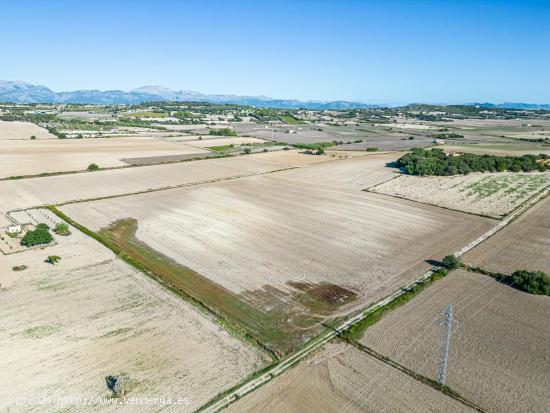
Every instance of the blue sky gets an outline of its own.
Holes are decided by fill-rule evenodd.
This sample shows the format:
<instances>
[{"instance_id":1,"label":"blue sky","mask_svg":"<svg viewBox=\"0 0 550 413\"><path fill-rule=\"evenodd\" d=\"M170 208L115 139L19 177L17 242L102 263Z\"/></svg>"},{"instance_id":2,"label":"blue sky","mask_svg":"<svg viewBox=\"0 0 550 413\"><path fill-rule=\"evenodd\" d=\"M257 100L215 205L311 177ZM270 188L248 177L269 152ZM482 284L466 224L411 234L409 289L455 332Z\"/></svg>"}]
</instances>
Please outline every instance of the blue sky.
<instances>
[{"instance_id":1,"label":"blue sky","mask_svg":"<svg viewBox=\"0 0 550 413\"><path fill-rule=\"evenodd\" d=\"M20 80L45 85L57 91L80 89L129 89L145 85L162 85L175 89L191 89L206 93L257 95L285 98L332 100L337 99L397 103L413 102L460 103L478 101L518 101L550 103L550 1L249 1L83 1L0 1L0 80Z\"/></svg>"}]
</instances>

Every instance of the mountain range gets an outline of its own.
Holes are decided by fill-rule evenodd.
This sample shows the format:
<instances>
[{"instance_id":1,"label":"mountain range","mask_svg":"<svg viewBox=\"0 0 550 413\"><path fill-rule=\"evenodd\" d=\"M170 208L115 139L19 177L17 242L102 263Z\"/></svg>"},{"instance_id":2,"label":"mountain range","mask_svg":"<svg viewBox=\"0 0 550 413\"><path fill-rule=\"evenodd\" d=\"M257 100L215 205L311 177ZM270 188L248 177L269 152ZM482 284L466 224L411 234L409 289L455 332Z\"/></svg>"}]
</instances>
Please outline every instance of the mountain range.
<instances>
[{"instance_id":1,"label":"mountain range","mask_svg":"<svg viewBox=\"0 0 550 413\"><path fill-rule=\"evenodd\" d=\"M20 81L0 81L0 102L25 103L68 103L91 104L136 104L146 102L173 101L180 102L204 102L224 104L235 104L284 109L293 109L302 108L316 110L388 107L397 106L393 104L370 104L348 101L302 101L291 99L277 99L264 96L214 95L203 94L199 92L190 90L180 90L176 91L162 86L145 86L128 91L118 90L80 90L65 92L55 92L43 85L35 85ZM498 104L486 102L488 103L473 103L469 105L490 109L492 108L534 110L550 110L550 104L542 104L507 102Z\"/></svg>"},{"instance_id":2,"label":"mountain range","mask_svg":"<svg viewBox=\"0 0 550 413\"><path fill-rule=\"evenodd\" d=\"M343 109L380 107L376 105L345 101L306 101L279 99L275 99L263 96L213 95L208 95L190 90L183 90L175 91L162 86L146 86L128 91L118 90L80 90L65 92L55 92L44 86L31 84L19 81L0 81L0 102L25 103L68 103L91 104L136 104L144 102L174 101L187 102L205 102L225 104L226 103L264 107L292 109L301 108L318 110L323 109Z\"/></svg>"}]
</instances>

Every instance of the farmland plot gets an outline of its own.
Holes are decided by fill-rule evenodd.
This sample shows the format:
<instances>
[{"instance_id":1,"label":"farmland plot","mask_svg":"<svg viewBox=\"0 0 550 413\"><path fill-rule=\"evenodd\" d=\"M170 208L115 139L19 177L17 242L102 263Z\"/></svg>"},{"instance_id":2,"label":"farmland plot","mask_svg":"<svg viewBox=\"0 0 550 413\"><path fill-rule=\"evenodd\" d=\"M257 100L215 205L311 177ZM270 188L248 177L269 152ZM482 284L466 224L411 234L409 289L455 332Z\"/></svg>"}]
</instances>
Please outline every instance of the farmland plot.
<instances>
[{"instance_id":1,"label":"farmland plot","mask_svg":"<svg viewBox=\"0 0 550 413\"><path fill-rule=\"evenodd\" d=\"M172 143L156 138L143 139L135 138L103 138L101 139L64 139L33 141L29 140L7 141L0 144L0 155L2 159L0 166L0 178L15 176L79 170L85 170L91 162L103 167L127 166L120 158L133 158L189 154L200 154L206 152L203 149L180 143Z\"/></svg>"},{"instance_id":2,"label":"farmland plot","mask_svg":"<svg viewBox=\"0 0 550 413\"><path fill-rule=\"evenodd\" d=\"M467 175L444 177L430 176L424 177L404 175L370 189L375 192L471 213L484 215L499 218L511 212L533 196L550 185L550 173L540 173L536 172L526 173L474 173Z\"/></svg>"},{"instance_id":3,"label":"farmland plot","mask_svg":"<svg viewBox=\"0 0 550 413\"><path fill-rule=\"evenodd\" d=\"M398 176L398 169L387 166L398 159L402 155L399 153L388 153L386 154L366 155L349 159L342 159L337 162L325 163L307 168L282 172L278 173L276 177L281 179L326 185L330 185L358 190L362 190L389 180Z\"/></svg>"},{"instance_id":4,"label":"farmland plot","mask_svg":"<svg viewBox=\"0 0 550 413\"><path fill-rule=\"evenodd\" d=\"M550 197L540 201L507 227L479 245L464 256L463 261L473 266L477 266L489 271L510 274L514 271L524 269L534 271L543 271L550 274Z\"/></svg>"},{"instance_id":5,"label":"farmland plot","mask_svg":"<svg viewBox=\"0 0 550 413\"><path fill-rule=\"evenodd\" d=\"M468 412L473 411L461 403L393 368L351 346L341 343L332 343L314 356L266 385L257 391L244 397L226 410L231 413L244 412L264 412L268 413L289 412L315 413L320 412L408 412Z\"/></svg>"},{"instance_id":6,"label":"farmland plot","mask_svg":"<svg viewBox=\"0 0 550 413\"><path fill-rule=\"evenodd\" d=\"M64 213L91 229L100 232L136 260L143 260L188 292L237 322L277 352L285 353L318 330L320 322L330 317L343 314L387 295L429 267L425 260L445 256L493 226L491 220L359 191L265 175L133 196L67 205L60 208Z\"/></svg>"},{"instance_id":7,"label":"farmland plot","mask_svg":"<svg viewBox=\"0 0 550 413\"><path fill-rule=\"evenodd\" d=\"M28 251L7 256L0 255L0 299L2 310L0 325L0 358L2 362L2 374L0 378L0 410L13 412L44 411L81 411L82 407L58 404L57 397L107 397L110 393L105 384L106 375L128 374L133 386L129 397L155 397L188 398L188 403L166 407L163 411L186 412L193 411L223 390L233 386L269 362L269 358L263 353L228 333L202 312L119 260L106 248L73 228L70 237L57 237L57 245L41 250ZM53 398L54 404L50 406L13 405L16 398ZM125 407L117 406L116 411L134 412L149 406L130 405ZM51 254L59 255L63 259L54 266L44 262L45 257ZM114 411L113 406L86 406L86 411ZM29 268L20 272L13 272L10 267L24 264Z\"/></svg>"},{"instance_id":8,"label":"farmland plot","mask_svg":"<svg viewBox=\"0 0 550 413\"><path fill-rule=\"evenodd\" d=\"M550 334L550 301L548 297L530 295L499 283L492 278L479 274L459 270L433 285L407 304L387 314L377 324L368 328L362 341L366 346L431 379L437 380L442 336L442 327L440 323L442 311L448 304L453 304L455 319L460 322L459 330L452 332L446 384L455 391L490 412L546 412L550 402L548 387L550 383L550 371L548 367L550 352L548 341Z\"/></svg>"},{"instance_id":9,"label":"farmland plot","mask_svg":"<svg viewBox=\"0 0 550 413\"><path fill-rule=\"evenodd\" d=\"M57 139L57 137L49 132L45 129L33 123L17 121L0 121L0 149L3 149L6 145L10 145L6 142L1 142L4 140L30 140L31 136L35 136L38 139Z\"/></svg>"},{"instance_id":10,"label":"farmland plot","mask_svg":"<svg viewBox=\"0 0 550 413\"><path fill-rule=\"evenodd\" d=\"M160 165L108 170L89 173L83 173L27 179L0 181L0 226L7 225L3 221L3 215L7 211L51 204L56 204L76 200L92 199L102 197L113 196L181 185L189 185L200 182L264 173L288 167L289 165L257 161L252 157L241 157L217 159Z\"/></svg>"}]
</instances>

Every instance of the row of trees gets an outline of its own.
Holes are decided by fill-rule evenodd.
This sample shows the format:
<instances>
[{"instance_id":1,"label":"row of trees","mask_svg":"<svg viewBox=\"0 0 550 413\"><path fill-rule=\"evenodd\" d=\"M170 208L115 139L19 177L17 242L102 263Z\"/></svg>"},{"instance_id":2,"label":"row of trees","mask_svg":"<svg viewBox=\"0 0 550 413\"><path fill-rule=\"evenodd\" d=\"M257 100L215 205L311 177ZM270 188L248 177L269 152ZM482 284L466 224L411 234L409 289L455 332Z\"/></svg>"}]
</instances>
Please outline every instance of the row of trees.
<instances>
[{"instance_id":1,"label":"row of trees","mask_svg":"<svg viewBox=\"0 0 550 413\"><path fill-rule=\"evenodd\" d=\"M221 129L211 129L210 128L209 135L220 136L236 136L237 134L235 131L229 128L223 128Z\"/></svg>"},{"instance_id":2,"label":"row of trees","mask_svg":"<svg viewBox=\"0 0 550 413\"><path fill-rule=\"evenodd\" d=\"M436 148L429 150L418 148L413 148L411 152L398 159L396 163L406 174L425 176L433 175L440 176L445 176L461 174L468 174L472 172L502 172L507 171L518 172L543 171L550 170L550 162L545 162L549 158L547 154L533 155L526 155L519 157L508 156L502 157L491 155L462 154L459 156L447 156L442 149Z\"/></svg>"}]
</instances>

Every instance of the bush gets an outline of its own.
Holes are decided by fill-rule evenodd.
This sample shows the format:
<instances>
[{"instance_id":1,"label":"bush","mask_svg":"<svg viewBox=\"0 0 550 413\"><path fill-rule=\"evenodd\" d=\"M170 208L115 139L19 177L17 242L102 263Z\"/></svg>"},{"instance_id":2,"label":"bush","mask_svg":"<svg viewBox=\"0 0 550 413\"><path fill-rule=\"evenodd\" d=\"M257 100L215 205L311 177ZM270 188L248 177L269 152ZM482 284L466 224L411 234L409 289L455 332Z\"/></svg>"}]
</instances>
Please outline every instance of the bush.
<instances>
[{"instance_id":1,"label":"bush","mask_svg":"<svg viewBox=\"0 0 550 413\"><path fill-rule=\"evenodd\" d=\"M460 261L453 255L448 255L444 257L443 261L442 261L445 268L452 270L456 269L460 267Z\"/></svg>"},{"instance_id":2,"label":"bush","mask_svg":"<svg viewBox=\"0 0 550 413\"><path fill-rule=\"evenodd\" d=\"M23 271L27 269L28 267L25 265L19 265L21 266L16 266L12 267L12 270L15 271Z\"/></svg>"},{"instance_id":3,"label":"bush","mask_svg":"<svg viewBox=\"0 0 550 413\"><path fill-rule=\"evenodd\" d=\"M244 149L244 153L246 154L250 154L251 152L251 148L247 147L245 148Z\"/></svg>"},{"instance_id":4,"label":"bush","mask_svg":"<svg viewBox=\"0 0 550 413\"><path fill-rule=\"evenodd\" d=\"M39 223L36 227L36 229L48 230L51 228L45 223Z\"/></svg>"},{"instance_id":5,"label":"bush","mask_svg":"<svg viewBox=\"0 0 550 413\"><path fill-rule=\"evenodd\" d=\"M519 270L511 274L511 283L516 288L531 294L550 296L550 276L540 271L535 271L533 272L525 270Z\"/></svg>"},{"instance_id":6,"label":"bush","mask_svg":"<svg viewBox=\"0 0 550 413\"><path fill-rule=\"evenodd\" d=\"M61 260L61 257L54 255L52 255L47 257L46 262L51 264L54 265Z\"/></svg>"},{"instance_id":7,"label":"bush","mask_svg":"<svg viewBox=\"0 0 550 413\"><path fill-rule=\"evenodd\" d=\"M67 235L70 233L68 224L63 222L59 222L61 223L57 223L54 229L54 231L56 234L63 235Z\"/></svg>"},{"instance_id":8,"label":"bush","mask_svg":"<svg viewBox=\"0 0 550 413\"><path fill-rule=\"evenodd\" d=\"M99 167L97 164L93 163L91 164L87 167L88 172L89 171L96 171L100 168Z\"/></svg>"},{"instance_id":9,"label":"bush","mask_svg":"<svg viewBox=\"0 0 550 413\"><path fill-rule=\"evenodd\" d=\"M368 152L373 152L378 151L378 148L376 147L367 147L366 150Z\"/></svg>"},{"instance_id":10,"label":"bush","mask_svg":"<svg viewBox=\"0 0 550 413\"><path fill-rule=\"evenodd\" d=\"M37 228L36 230L32 231L28 231L22 239L21 244L28 247L31 247L36 245L49 244L53 239L52 235L50 234L48 230L44 229Z\"/></svg>"},{"instance_id":11,"label":"bush","mask_svg":"<svg viewBox=\"0 0 550 413\"><path fill-rule=\"evenodd\" d=\"M314 155L321 155L325 154L325 152L323 148L321 148L317 149L314 153Z\"/></svg>"},{"instance_id":12,"label":"bush","mask_svg":"<svg viewBox=\"0 0 550 413\"><path fill-rule=\"evenodd\" d=\"M36 140L36 136L34 135L33 135L29 138L32 140Z\"/></svg>"}]
</instances>

